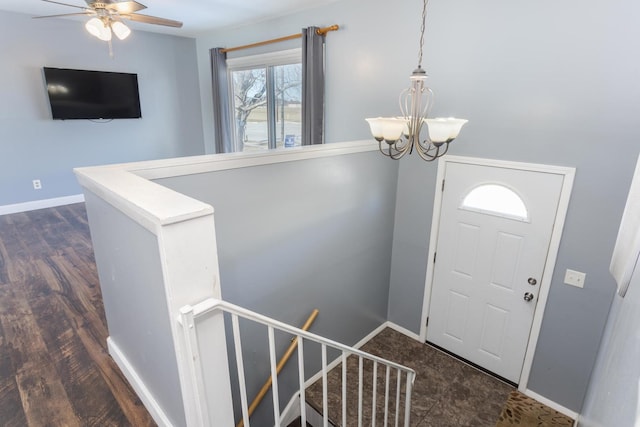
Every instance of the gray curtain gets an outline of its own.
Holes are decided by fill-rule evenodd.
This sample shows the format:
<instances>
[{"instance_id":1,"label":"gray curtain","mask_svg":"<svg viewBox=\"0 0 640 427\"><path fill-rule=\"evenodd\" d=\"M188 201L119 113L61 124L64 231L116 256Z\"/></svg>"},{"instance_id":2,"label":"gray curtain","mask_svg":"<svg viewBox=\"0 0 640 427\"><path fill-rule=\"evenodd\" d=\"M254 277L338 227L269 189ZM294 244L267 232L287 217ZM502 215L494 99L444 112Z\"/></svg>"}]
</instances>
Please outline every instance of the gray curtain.
<instances>
[{"instance_id":1,"label":"gray curtain","mask_svg":"<svg viewBox=\"0 0 640 427\"><path fill-rule=\"evenodd\" d=\"M233 145L231 127L232 121L230 117L231 110L230 103L228 79L226 60L226 53L221 52L221 48L210 49L212 80L213 104L214 136L216 153L234 152Z\"/></svg>"},{"instance_id":2,"label":"gray curtain","mask_svg":"<svg viewBox=\"0 0 640 427\"><path fill-rule=\"evenodd\" d=\"M317 27L309 27L302 30L302 65L303 69L302 84L302 145L322 144L324 141L324 74L324 41L325 37L317 34Z\"/></svg>"}]
</instances>

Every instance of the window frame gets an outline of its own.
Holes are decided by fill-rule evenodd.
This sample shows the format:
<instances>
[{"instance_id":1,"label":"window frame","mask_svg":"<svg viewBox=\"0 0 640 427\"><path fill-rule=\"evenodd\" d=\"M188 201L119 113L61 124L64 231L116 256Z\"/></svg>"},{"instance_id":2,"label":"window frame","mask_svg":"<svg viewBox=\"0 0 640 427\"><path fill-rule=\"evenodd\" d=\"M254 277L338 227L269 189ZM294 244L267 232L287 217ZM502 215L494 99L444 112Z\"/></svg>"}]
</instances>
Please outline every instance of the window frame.
<instances>
[{"instance_id":1,"label":"window frame","mask_svg":"<svg viewBox=\"0 0 640 427\"><path fill-rule=\"evenodd\" d=\"M267 121L268 149L276 149L276 119L274 110L275 106L275 100L273 96L274 76L273 67L285 65L300 64L302 67L302 48L294 48L285 50L259 54L230 58L226 59L230 102L229 101L230 115L232 119L231 132L233 140L234 151L239 151L240 145L238 140L235 109L235 98L233 72L260 68L264 68L267 87Z\"/></svg>"}]
</instances>

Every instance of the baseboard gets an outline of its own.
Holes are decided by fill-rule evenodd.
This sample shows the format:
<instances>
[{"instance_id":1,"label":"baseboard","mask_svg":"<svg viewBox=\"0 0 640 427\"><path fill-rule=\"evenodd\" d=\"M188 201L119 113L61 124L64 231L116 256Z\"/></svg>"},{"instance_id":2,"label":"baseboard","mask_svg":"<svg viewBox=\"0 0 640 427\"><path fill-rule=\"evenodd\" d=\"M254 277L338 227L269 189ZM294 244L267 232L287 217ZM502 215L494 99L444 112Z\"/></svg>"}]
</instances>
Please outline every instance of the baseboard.
<instances>
[{"instance_id":1,"label":"baseboard","mask_svg":"<svg viewBox=\"0 0 640 427\"><path fill-rule=\"evenodd\" d=\"M70 196L39 200L15 204L0 206L0 215L4 215L29 211L66 205L71 204L84 202L84 194L78 194Z\"/></svg>"},{"instance_id":2,"label":"baseboard","mask_svg":"<svg viewBox=\"0 0 640 427\"><path fill-rule=\"evenodd\" d=\"M577 421L579 414L553 401L530 390L527 389L521 392L529 397L557 411Z\"/></svg>"},{"instance_id":3,"label":"baseboard","mask_svg":"<svg viewBox=\"0 0 640 427\"><path fill-rule=\"evenodd\" d=\"M161 427L172 427L173 425L142 380L138 375L133 367L129 362L124 354L109 336L107 342L109 353L144 405L156 423Z\"/></svg>"},{"instance_id":4,"label":"baseboard","mask_svg":"<svg viewBox=\"0 0 640 427\"><path fill-rule=\"evenodd\" d=\"M420 342L424 342L420 339L420 335L413 332L401 326L389 321L388 321L382 326L388 327L408 337Z\"/></svg>"}]
</instances>

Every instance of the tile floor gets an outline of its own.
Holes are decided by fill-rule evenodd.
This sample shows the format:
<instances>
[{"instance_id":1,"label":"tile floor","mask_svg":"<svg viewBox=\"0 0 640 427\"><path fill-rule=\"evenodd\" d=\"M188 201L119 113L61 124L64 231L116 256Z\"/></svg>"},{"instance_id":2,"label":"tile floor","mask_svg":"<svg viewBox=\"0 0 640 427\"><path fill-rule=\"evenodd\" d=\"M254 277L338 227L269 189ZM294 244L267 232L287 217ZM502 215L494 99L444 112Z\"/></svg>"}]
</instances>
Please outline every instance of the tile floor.
<instances>
[{"instance_id":1,"label":"tile floor","mask_svg":"<svg viewBox=\"0 0 640 427\"><path fill-rule=\"evenodd\" d=\"M434 348L411 339L391 329L387 328L364 346L362 350L407 366L415 370L417 375L413 390L410 424L417 427L479 426L483 427L494 426L509 395L514 388ZM329 372L329 416L336 426L341 424L335 420L341 420L340 392L341 388L341 366ZM372 366L365 363L365 391L363 399L363 425L371 425L372 411ZM322 384L320 380L307 390L307 400L313 407L322 408ZM382 381L378 380L376 423L382 425L384 402L384 390ZM357 397L348 397L348 425L357 425ZM357 375L357 360L350 357L347 362L348 376ZM395 385L391 385L390 414L394 417ZM349 387L354 389L348 396L357 396L357 381L349 381ZM383 378L384 374L380 368L378 378Z\"/></svg>"}]
</instances>

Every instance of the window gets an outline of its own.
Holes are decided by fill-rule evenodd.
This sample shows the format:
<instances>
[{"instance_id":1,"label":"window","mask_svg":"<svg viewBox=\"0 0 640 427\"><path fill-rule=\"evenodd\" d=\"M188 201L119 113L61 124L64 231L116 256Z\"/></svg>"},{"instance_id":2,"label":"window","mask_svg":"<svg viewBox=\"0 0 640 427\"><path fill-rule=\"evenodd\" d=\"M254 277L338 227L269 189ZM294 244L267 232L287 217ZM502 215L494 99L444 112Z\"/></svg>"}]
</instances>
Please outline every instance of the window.
<instances>
[{"instance_id":1,"label":"window","mask_svg":"<svg viewBox=\"0 0 640 427\"><path fill-rule=\"evenodd\" d=\"M256 151L274 148L297 146L301 145L301 128L302 118L301 111L302 77L301 48L274 53L229 59L227 61L229 75L232 115L234 126L234 137L235 151Z\"/></svg>"},{"instance_id":2,"label":"window","mask_svg":"<svg viewBox=\"0 0 640 427\"><path fill-rule=\"evenodd\" d=\"M512 190L502 185L492 184L484 184L475 188L468 193L463 200L461 207L463 209L489 214L522 221L528 221L528 212L525 204L520 196Z\"/></svg>"}]
</instances>

